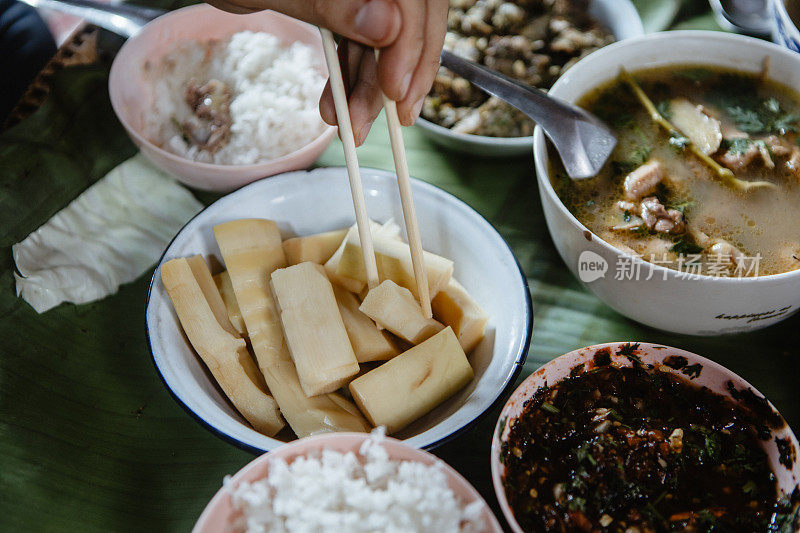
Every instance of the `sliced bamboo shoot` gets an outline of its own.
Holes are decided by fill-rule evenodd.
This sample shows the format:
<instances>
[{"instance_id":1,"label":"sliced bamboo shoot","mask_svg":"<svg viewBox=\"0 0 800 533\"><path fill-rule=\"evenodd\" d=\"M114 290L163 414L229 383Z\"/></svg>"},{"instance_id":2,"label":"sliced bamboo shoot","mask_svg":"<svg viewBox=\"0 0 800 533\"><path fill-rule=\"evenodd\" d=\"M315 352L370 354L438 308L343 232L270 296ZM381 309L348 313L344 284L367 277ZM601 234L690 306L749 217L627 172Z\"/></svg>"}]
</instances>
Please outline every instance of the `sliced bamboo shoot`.
<instances>
[{"instance_id":1,"label":"sliced bamboo shoot","mask_svg":"<svg viewBox=\"0 0 800 533\"><path fill-rule=\"evenodd\" d=\"M424 316L420 305L408 289L401 287L391 280L385 280L377 287L368 292L359 309L363 313L376 322L378 326L386 329L403 339L413 344L418 344L444 329L443 325L435 320Z\"/></svg>"},{"instance_id":2,"label":"sliced bamboo shoot","mask_svg":"<svg viewBox=\"0 0 800 533\"><path fill-rule=\"evenodd\" d=\"M696 146L706 155L714 154L719 149L722 139L722 135L720 127L720 121L704 113L702 106L695 104L684 98L677 98L670 101L671 122Z\"/></svg>"},{"instance_id":3,"label":"sliced bamboo shoot","mask_svg":"<svg viewBox=\"0 0 800 533\"><path fill-rule=\"evenodd\" d=\"M217 320L220 325L227 331L239 336L229 319L226 307L211 275L208 265L205 260L201 255L196 255L185 258L191 270L193 275Z\"/></svg>"},{"instance_id":4,"label":"sliced bamboo shoot","mask_svg":"<svg viewBox=\"0 0 800 533\"><path fill-rule=\"evenodd\" d=\"M447 285L439 292L432 302L434 316L445 325L452 328L465 352L469 353L480 341L483 337L488 318L487 314L469 294L463 286L452 277Z\"/></svg>"},{"instance_id":5,"label":"sliced bamboo shoot","mask_svg":"<svg viewBox=\"0 0 800 533\"><path fill-rule=\"evenodd\" d=\"M238 337L243 336L237 329L230 318L230 314L224 299L217 287L215 281L212 277L207 262L200 254L187 258L187 262L218 322L224 329ZM248 349L246 356L240 357L240 363L249 377L261 387L264 391L269 392L264 379Z\"/></svg>"},{"instance_id":6,"label":"sliced bamboo shoot","mask_svg":"<svg viewBox=\"0 0 800 533\"><path fill-rule=\"evenodd\" d=\"M357 359L359 363L374 361L388 360L397 355L398 351L394 344L386 333L378 330L375 322L359 310L360 303L354 294L334 284L333 289L343 322Z\"/></svg>"},{"instance_id":7,"label":"sliced bamboo shoot","mask_svg":"<svg viewBox=\"0 0 800 533\"><path fill-rule=\"evenodd\" d=\"M334 294L332 286L321 266L311 262L305 262L274 271L271 276L271 287L279 312L284 334L289 351L297 370L301 385L307 396L314 396L335 391L348 382L359 370L358 362L347 334Z\"/></svg>"},{"instance_id":8,"label":"sliced bamboo shoot","mask_svg":"<svg viewBox=\"0 0 800 533\"><path fill-rule=\"evenodd\" d=\"M414 297L418 298L411 257L410 249L407 244L399 240L376 237L373 243L375 251L380 280L390 279L399 285L410 290ZM348 238L336 271L338 276L355 280L361 282L359 290L351 292L360 293L366 283L366 276L360 246L356 239ZM431 299L448 283L453 271L453 261L428 252L423 253L429 285Z\"/></svg>"},{"instance_id":9,"label":"sliced bamboo shoot","mask_svg":"<svg viewBox=\"0 0 800 533\"><path fill-rule=\"evenodd\" d=\"M271 436L277 433L284 425L275 400L266 393L263 380L253 379L253 375L247 371L248 361L252 371L253 364L245 342L238 334L223 327L209 303L194 272L202 267L195 259L193 268L185 258L169 260L161 268L162 281L175 309L179 320L191 344L209 369L227 397L244 418L259 432ZM209 279L211 275L203 264Z\"/></svg>"},{"instance_id":10,"label":"sliced bamboo shoot","mask_svg":"<svg viewBox=\"0 0 800 533\"><path fill-rule=\"evenodd\" d=\"M269 277L273 271L286 266L278 228L272 221L259 219L243 219L222 224L213 228L229 274L259 367L271 392L287 422L299 437L334 431L369 431L369 425L354 405L350 404L341 395L329 394L308 398L302 390L297 373L286 346L275 304L268 283Z\"/></svg>"},{"instance_id":11,"label":"sliced bamboo shoot","mask_svg":"<svg viewBox=\"0 0 800 533\"><path fill-rule=\"evenodd\" d=\"M360 293L366 285L366 282L337 275L337 269L346 245L349 240L360 244L357 227L355 225L348 229L346 236L342 241L338 248L324 266L327 274L330 280L354 293ZM399 240L401 228L391 219L382 225L370 220L370 228L372 232L373 238L386 237L384 238Z\"/></svg>"},{"instance_id":12,"label":"sliced bamboo shoot","mask_svg":"<svg viewBox=\"0 0 800 533\"><path fill-rule=\"evenodd\" d=\"M323 264L331 258L347 235L348 228L302 237L291 238L284 241L282 244L288 265L293 265L308 261L319 264Z\"/></svg>"},{"instance_id":13,"label":"sliced bamboo shoot","mask_svg":"<svg viewBox=\"0 0 800 533\"><path fill-rule=\"evenodd\" d=\"M229 320L240 335L244 337L248 335L233 289L228 272L224 271L212 276L226 308Z\"/></svg>"},{"instance_id":14,"label":"sliced bamboo shoot","mask_svg":"<svg viewBox=\"0 0 800 533\"><path fill-rule=\"evenodd\" d=\"M452 329L448 327L421 344L403 353L351 382L349 388L356 403L374 425L385 425L389 433L397 432L436 407L468 383L473 377L473 371Z\"/></svg>"}]
</instances>

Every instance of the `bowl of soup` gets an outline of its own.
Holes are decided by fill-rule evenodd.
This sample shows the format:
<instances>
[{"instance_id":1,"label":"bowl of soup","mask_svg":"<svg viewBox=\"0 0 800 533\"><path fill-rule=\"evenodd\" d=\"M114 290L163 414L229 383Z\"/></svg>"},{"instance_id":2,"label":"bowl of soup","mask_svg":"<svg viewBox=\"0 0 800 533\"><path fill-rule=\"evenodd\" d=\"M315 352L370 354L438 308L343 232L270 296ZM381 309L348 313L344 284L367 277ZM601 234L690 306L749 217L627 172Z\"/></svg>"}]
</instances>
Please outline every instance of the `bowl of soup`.
<instances>
[{"instance_id":1,"label":"bowl of soup","mask_svg":"<svg viewBox=\"0 0 800 533\"><path fill-rule=\"evenodd\" d=\"M614 342L580 349L555 358L526 379L512 395L499 416L491 446L491 468L494 487L503 513L513 531L794 531L798 525L800 466L797 462L798 443L789 426L766 398L738 375L708 359L680 349L645 343Z\"/></svg>"},{"instance_id":2,"label":"bowl of soup","mask_svg":"<svg viewBox=\"0 0 800 533\"><path fill-rule=\"evenodd\" d=\"M585 286L615 310L638 322L671 332L700 335L735 333L761 328L780 321L797 311L800 299L800 97L791 87L800 86L800 56L773 44L743 36L709 32L689 31L655 34L609 46L580 61L553 86L550 95L583 106L604 119L620 140L604 169L596 177L578 181L569 180L541 130L535 132L534 153L539 189L548 229L563 260Z\"/></svg>"}]
</instances>

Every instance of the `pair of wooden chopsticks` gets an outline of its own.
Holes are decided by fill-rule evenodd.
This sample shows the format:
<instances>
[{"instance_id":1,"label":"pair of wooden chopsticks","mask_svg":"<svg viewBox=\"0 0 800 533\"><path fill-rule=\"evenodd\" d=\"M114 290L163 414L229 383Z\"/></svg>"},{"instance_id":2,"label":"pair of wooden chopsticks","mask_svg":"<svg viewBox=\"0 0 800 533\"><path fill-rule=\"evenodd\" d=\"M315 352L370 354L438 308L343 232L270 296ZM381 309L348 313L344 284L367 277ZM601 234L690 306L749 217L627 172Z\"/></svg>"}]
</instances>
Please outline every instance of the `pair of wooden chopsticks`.
<instances>
[{"instance_id":1,"label":"pair of wooden chopsticks","mask_svg":"<svg viewBox=\"0 0 800 533\"><path fill-rule=\"evenodd\" d=\"M333 34L329 30L320 28L325 56L328 69L340 135L344 148L344 152L356 217L356 221L366 270L368 288L372 289L380 283L363 192L347 98ZM386 113L402 208L411 254L412 263L419 299L424 315L428 318L432 317L430 297L417 218L414 205L407 161L402 133L395 102L383 95L384 109Z\"/></svg>"}]
</instances>

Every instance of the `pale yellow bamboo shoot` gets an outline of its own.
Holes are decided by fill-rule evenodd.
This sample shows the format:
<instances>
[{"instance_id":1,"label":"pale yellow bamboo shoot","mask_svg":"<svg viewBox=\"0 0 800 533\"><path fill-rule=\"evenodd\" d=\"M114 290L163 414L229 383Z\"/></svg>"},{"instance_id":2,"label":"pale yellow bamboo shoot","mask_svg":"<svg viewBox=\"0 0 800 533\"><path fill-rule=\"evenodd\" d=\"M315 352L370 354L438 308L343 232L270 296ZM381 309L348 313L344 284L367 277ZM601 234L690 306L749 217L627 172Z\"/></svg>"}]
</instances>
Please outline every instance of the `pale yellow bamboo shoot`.
<instances>
[{"instance_id":1,"label":"pale yellow bamboo shoot","mask_svg":"<svg viewBox=\"0 0 800 533\"><path fill-rule=\"evenodd\" d=\"M215 227L214 232L229 274L259 367L273 396L290 426L299 437L320 433L338 431L368 431L369 425L354 405L346 405L347 400L340 396L329 394L308 398L303 391L295 367L285 343L275 303L268 284L269 277L276 269L285 267L286 263L277 226L271 221L259 219L245 219L222 224Z\"/></svg>"},{"instance_id":2,"label":"pale yellow bamboo shoot","mask_svg":"<svg viewBox=\"0 0 800 533\"><path fill-rule=\"evenodd\" d=\"M366 282L338 275L337 270L346 245L348 241L360 243L357 226L355 225L348 229L345 237L329 260L325 262L324 267L329 278L332 282L341 286L354 293L360 293L366 285ZM370 220L370 229L374 238L385 238L399 240L400 228L392 219L382 225ZM361 263L363 267L363 257Z\"/></svg>"},{"instance_id":3,"label":"pale yellow bamboo shoot","mask_svg":"<svg viewBox=\"0 0 800 533\"><path fill-rule=\"evenodd\" d=\"M308 261L319 264L323 264L331 258L347 235L348 229L343 229L302 237L296 237L285 240L282 244L288 265L293 265Z\"/></svg>"},{"instance_id":4,"label":"pale yellow bamboo shoot","mask_svg":"<svg viewBox=\"0 0 800 533\"><path fill-rule=\"evenodd\" d=\"M368 292L359 309L363 313L376 322L377 325L388 330L401 338L413 344L418 344L444 329L443 325L435 320L424 316L420 305L408 289L401 287L391 280L385 280L377 287Z\"/></svg>"},{"instance_id":5,"label":"pale yellow bamboo shoot","mask_svg":"<svg viewBox=\"0 0 800 533\"><path fill-rule=\"evenodd\" d=\"M249 361L252 370L252 361L245 342L236 332L223 327L208 301L203 289L209 290L207 282L212 278L203 260L202 266L195 258L192 265L184 258L169 260L161 268L162 281L186 335L197 353L207 366L227 397L243 417L259 432L272 436L284 426L275 400L267 394L262 380L257 379L245 368ZM216 291L212 281L210 288ZM229 322L226 315L223 322Z\"/></svg>"},{"instance_id":6,"label":"pale yellow bamboo shoot","mask_svg":"<svg viewBox=\"0 0 800 533\"><path fill-rule=\"evenodd\" d=\"M279 312L284 335L302 387L308 397L335 391L348 382L359 370L358 362L347 334L334 294L332 286L321 266L309 261L274 271L271 275L271 287Z\"/></svg>"},{"instance_id":7,"label":"pale yellow bamboo shoot","mask_svg":"<svg viewBox=\"0 0 800 533\"><path fill-rule=\"evenodd\" d=\"M387 360L397 355L398 351L388 334L379 330L374 321L359 310L360 303L356 295L334 284L333 289L343 322L357 359L359 363Z\"/></svg>"},{"instance_id":8,"label":"pale yellow bamboo shoot","mask_svg":"<svg viewBox=\"0 0 800 533\"><path fill-rule=\"evenodd\" d=\"M424 415L453 395L473 378L473 371L452 329L448 327L421 344L412 348L351 382L349 388L356 403L374 425L385 425L389 433L397 432Z\"/></svg>"},{"instance_id":9,"label":"pale yellow bamboo shoot","mask_svg":"<svg viewBox=\"0 0 800 533\"><path fill-rule=\"evenodd\" d=\"M409 246L404 242L394 239L376 237L373 242L380 279L382 281L389 279L401 286L409 289L414 297L418 299L417 290ZM361 283L357 290L352 292L360 293L366 283L366 276L360 247L356 239L348 238L336 271L337 276L348 279L357 280ZM448 283L453 271L453 261L429 252L424 252L423 256L431 299Z\"/></svg>"},{"instance_id":10,"label":"pale yellow bamboo shoot","mask_svg":"<svg viewBox=\"0 0 800 533\"><path fill-rule=\"evenodd\" d=\"M228 317L233 326L241 336L246 337L247 333L246 329L233 289L228 272L224 271L213 276L213 278L227 311Z\"/></svg>"},{"instance_id":11,"label":"pale yellow bamboo shoot","mask_svg":"<svg viewBox=\"0 0 800 533\"><path fill-rule=\"evenodd\" d=\"M469 294L463 286L452 277L447 286L440 291L432 302L434 316L445 325L452 328L465 352L469 353L483 338L486 325L488 321L488 315Z\"/></svg>"}]
</instances>

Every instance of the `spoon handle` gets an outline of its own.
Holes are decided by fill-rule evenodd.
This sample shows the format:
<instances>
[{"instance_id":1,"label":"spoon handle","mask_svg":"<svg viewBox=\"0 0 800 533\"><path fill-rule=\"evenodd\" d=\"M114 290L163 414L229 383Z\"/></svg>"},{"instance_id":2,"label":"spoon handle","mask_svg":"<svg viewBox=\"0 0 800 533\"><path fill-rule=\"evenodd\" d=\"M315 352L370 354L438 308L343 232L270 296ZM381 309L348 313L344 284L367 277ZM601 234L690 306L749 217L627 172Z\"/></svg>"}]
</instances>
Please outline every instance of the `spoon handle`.
<instances>
[{"instance_id":1,"label":"spoon handle","mask_svg":"<svg viewBox=\"0 0 800 533\"><path fill-rule=\"evenodd\" d=\"M548 129L546 125L555 121L573 120L578 118L573 107L548 96L542 89L531 87L477 63L462 58L444 49L441 54L441 65L487 92L503 100L521 111L544 128Z\"/></svg>"},{"instance_id":2,"label":"spoon handle","mask_svg":"<svg viewBox=\"0 0 800 533\"><path fill-rule=\"evenodd\" d=\"M49 9L81 17L92 23L125 37L131 37L150 21L167 12L162 10L128 4L110 4L89 0L20 0L36 8Z\"/></svg>"}]
</instances>

